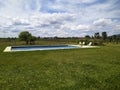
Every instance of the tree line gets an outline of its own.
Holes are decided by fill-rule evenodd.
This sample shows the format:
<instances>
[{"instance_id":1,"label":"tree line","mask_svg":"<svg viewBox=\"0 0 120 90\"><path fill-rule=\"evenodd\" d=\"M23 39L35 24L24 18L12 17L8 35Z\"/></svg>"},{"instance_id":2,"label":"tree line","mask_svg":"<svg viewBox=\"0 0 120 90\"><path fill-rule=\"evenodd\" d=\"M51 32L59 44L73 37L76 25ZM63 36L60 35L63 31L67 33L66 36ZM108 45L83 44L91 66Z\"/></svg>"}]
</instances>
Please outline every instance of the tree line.
<instances>
[{"instance_id":1,"label":"tree line","mask_svg":"<svg viewBox=\"0 0 120 90\"><path fill-rule=\"evenodd\" d=\"M94 33L94 35L90 37L89 35L86 35L85 38L86 39L90 40L91 38L94 42L98 42L102 44L103 43L110 43L108 42L113 43L114 43L118 44L120 41L120 34L116 35L113 35L109 36L108 37L107 32L103 32L102 31L101 36L99 32L95 32L97 33Z\"/></svg>"},{"instance_id":2,"label":"tree line","mask_svg":"<svg viewBox=\"0 0 120 90\"><path fill-rule=\"evenodd\" d=\"M89 35L86 35L85 38L89 38L96 39L100 39L103 38L101 39L106 40L108 38L107 33L108 32L102 32L102 36L100 36L99 32L97 32L93 35L95 36L90 37Z\"/></svg>"},{"instance_id":3,"label":"tree line","mask_svg":"<svg viewBox=\"0 0 120 90\"><path fill-rule=\"evenodd\" d=\"M26 31L22 31L24 32L20 32L18 38L8 38L7 40L11 42L15 42L17 40L26 42L26 44L35 44L36 39L37 40L43 39L47 40L45 39L52 40L57 40L58 42L59 38L61 40L65 40L63 41L67 40L72 41L70 40L75 40L77 42L82 41L86 42L86 44L90 42L90 41L93 42L93 45L103 45L103 43L110 43L108 42L112 43L116 43L116 44L120 42L120 34L116 35L109 36L108 37L107 32L103 32L101 33L97 32L92 35L94 36L87 35L83 37L56 37L58 36L52 37L37 37L33 36L30 32Z\"/></svg>"}]
</instances>

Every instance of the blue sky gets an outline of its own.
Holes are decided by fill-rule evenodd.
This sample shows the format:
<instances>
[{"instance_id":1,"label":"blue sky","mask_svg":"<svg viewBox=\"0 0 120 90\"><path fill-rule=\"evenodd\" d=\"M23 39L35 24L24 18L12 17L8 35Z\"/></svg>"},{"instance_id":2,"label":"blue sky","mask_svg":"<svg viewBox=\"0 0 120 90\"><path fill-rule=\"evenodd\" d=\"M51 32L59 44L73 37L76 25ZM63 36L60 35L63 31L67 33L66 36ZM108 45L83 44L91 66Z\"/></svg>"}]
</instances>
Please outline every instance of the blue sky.
<instances>
[{"instance_id":1,"label":"blue sky","mask_svg":"<svg viewBox=\"0 0 120 90\"><path fill-rule=\"evenodd\" d=\"M47 37L52 37L56 36L63 37L71 37L75 36L80 37L87 35L92 35L96 32L101 32L106 31L109 35L116 34L120 34L120 0L0 0L0 37L17 37L20 32L23 31L28 31L32 33L32 34L36 36Z\"/></svg>"}]
</instances>

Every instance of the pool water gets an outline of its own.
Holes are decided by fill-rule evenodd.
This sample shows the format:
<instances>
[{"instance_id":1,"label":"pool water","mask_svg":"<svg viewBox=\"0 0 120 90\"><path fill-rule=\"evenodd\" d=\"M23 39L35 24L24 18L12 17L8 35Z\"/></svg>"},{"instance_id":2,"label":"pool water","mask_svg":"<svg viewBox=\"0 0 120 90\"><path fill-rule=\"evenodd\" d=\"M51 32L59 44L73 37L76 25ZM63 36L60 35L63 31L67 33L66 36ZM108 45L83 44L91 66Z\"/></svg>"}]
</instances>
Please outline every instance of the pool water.
<instances>
[{"instance_id":1,"label":"pool water","mask_svg":"<svg viewBox=\"0 0 120 90\"><path fill-rule=\"evenodd\" d=\"M41 50L49 50L62 49L66 49L79 48L78 46L64 45L58 45L54 46L13 46L11 47L11 51L28 51Z\"/></svg>"}]
</instances>

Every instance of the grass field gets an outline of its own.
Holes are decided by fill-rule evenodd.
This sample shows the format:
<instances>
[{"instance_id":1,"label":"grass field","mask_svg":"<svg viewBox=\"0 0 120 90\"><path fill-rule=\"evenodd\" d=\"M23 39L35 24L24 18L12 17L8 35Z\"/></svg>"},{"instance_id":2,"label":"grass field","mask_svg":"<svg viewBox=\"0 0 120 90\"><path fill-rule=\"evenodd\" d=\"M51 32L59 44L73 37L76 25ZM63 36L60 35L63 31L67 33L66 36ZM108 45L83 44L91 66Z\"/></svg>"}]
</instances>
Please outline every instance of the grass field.
<instances>
[{"instance_id":1,"label":"grass field","mask_svg":"<svg viewBox=\"0 0 120 90\"><path fill-rule=\"evenodd\" d=\"M76 49L62 50L42 51L19 52L5 53L3 53L3 49L8 45L10 45L11 44L5 42L1 42L0 45L0 90L120 90L120 45L115 45L101 46L100 48L88 49Z\"/></svg>"}]
</instances>

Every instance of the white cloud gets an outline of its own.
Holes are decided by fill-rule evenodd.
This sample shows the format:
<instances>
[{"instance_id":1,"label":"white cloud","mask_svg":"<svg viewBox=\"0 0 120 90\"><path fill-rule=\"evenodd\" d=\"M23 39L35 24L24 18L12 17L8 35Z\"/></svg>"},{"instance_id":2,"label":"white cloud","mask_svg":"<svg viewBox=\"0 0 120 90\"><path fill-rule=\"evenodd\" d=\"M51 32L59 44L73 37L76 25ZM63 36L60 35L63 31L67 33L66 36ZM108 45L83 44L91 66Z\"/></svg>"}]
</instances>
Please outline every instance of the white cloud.
<instances>
[{"instance_id":1,"label":"white cloud","mask_svg":"<svg viewBox=\"0 0 120 90\"><path fill-rule=\"evenodd\" d=\"M74 30L78 31L79 30L84 31L88 31L89 29L89 25L75 25L71 23L72 24L67 24L61 25L61 29L68 30Z\"/></svg>"},{"instance_id":2,"label":"white cloud","mask_svg":"<svg viewBox=\"0 0 120 90\"><path fill-rule=\"evenodd\" d=\"M99 19L93 22L94 25L97 26L102 26L102 27L110 25L113 23L111 19L107 19L101 18L103 19Z\"/></svg>"},{"instance_id":3,"label":"white cloud","mask_svg":"<svg viewBox=\"0 0 120 90\"><path fill-rule=\"evenodd\" d=\"M14 26L15 25L24 25L25 26L30 24L30 23L27 19L21 18L23 19L17 18L13 18L13 22L12 20Z\"/></svg>"},{"instance_id":4,"label":"white cloud","mask_svg":"<svg viewBox=\"0 0 120 90\"><path fill-rule=\"evenodd\" d=\"M116 28L120 30L120 25L116 25Z\"/></svg>"},{"instance_id":5,"label":"white cloud","mask_svg":"<svg viewBox=\"0 0 120 90\"><path fill-rule=\"evenodd\" d=\"M26 30L30 31L32 33L37 36L63 36L76 36L90 34L96 32L96 31L99 32L106 30L105 31L113 32L114 35L114 30L115 30L120 33L119 28L120 22L119 18L120 18L119 14L120 14L119 4L115 2L119 1L117 0L111 0L103 1L102 3L97 0L50 0L0 0L0 34L1 38L3 35L4 37L3 32L5 32L6 36L14 36L12 35L18 36L19 32ZM114 18L118 18L117 21L113 20Z\"/></svg>"},{"instance_id":6,"label":"white cloud","mask_svg":"<svg viewBox=\"0 0 120 90\"><path fill-rule=\"evenodd\" d=\"M96 1L97 0L81 0L82 3L92 3Z\"/></svg>"},{"instance_id":7,"label":"white cloud","mask_svg":"<svg viewBox=\"0 0 120 90\"><path fill-rule=\"evenodd\" d=\"M120 24L115 26L117 27L114 29L114 33L119 34L120 32Z\"/></svg>"}]
</instances>

